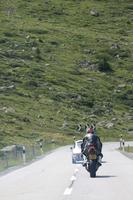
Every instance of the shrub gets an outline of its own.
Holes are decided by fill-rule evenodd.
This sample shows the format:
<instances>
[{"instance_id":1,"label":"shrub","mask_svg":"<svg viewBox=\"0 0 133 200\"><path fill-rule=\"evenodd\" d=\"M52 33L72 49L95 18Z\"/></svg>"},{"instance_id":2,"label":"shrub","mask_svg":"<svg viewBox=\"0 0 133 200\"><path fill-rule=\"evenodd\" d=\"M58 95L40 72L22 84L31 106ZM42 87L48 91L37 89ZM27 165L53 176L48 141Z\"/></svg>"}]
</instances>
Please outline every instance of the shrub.
<instances>
[{"instance_id":1,"label":"shrub","mask_svg":"<svg viewBox=\"0 0 133 200\"><path fill-rule=\"evenodd\" d=\"M28 81L26 84L26 86L31 87L38 87L38 83L36 81L32 80Z\"/></svg>"},{"instance_id":2,"label":"shrub","mask_svg":"<svg viewBox=\"0 0 133 200\"><path fill-rule=\"evenodd\" d=\"M14 32L6 32L3 34L7 37L14 37L19 35Z\"/></svg>"},{"instance_id":3,"label":"shrub","mask_svg":"<svg viewBox=\"0 0 133 200\"><path fill-rule=\"evenodd\" d=\"M35 34L39 34L42 35L50 33L47 31L49 30L38 29L31 29L27 30L27 32Z\"/></svg>"},{"instance_id":4,"label":"shrub","mask_svg":"<svg viewBox=\"0 0 133 200\"><path fill-rule=\"evenodd\" d=\"M0 44L3 44L9 41L9 40L5 38L1 38L0 40Z\"/></svg>"},{"instance_id":5,"label":"shrub","mask_svg":"<svg viewBox=\"0 0 133 200\"><path fill-rule=\"evenodd\" d=\"M113 71L110 64L109 64L108 60L104 57L100 59L98 65L98 67L99 71L107 73L108 72L112 72Z\"/></svg>"}]
</instances>

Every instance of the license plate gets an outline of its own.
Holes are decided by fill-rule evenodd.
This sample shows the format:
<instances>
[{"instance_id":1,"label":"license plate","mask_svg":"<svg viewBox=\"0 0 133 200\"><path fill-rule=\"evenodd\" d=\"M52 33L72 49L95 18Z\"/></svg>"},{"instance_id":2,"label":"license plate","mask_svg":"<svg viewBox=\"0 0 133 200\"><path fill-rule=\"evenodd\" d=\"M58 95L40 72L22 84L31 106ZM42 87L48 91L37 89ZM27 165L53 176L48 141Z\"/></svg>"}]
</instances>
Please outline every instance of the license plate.
<instances>
[{"instance_id":1,"label":"license plate","mask_svg":"<svg viewBox=\"0 0 133 200\"><path fill-rule=\"evenodd\" d=\"M92 155L91 153L89 156L89 160L96 160L96 155L94 154Z\"/></svg>"}]
</instances>

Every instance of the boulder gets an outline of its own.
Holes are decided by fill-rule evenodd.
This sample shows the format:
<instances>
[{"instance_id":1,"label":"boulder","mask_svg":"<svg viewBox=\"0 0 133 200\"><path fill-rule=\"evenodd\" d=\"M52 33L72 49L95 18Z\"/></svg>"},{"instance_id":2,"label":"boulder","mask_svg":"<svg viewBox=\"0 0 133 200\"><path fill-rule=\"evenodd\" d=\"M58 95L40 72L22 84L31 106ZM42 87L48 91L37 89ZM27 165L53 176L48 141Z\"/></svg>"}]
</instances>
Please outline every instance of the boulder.
<instances>
[{"instance_id":1,"label":"boulder","mask_svg":"<svg viewBox=\"0 0 133 200\"><path fill-rule=\"evenodd\" d=\"M92 16L98 17L100 15L98 11L94 10L91 10L90 13Z\"/></svg>"},{"instance_id":2,"label":"boulder","mask_svg":"<svg viewBox=\"0 0 133 200\"><path fill-rule=\"evenodd\" d=\"M113 127L114 125L114 123L110 122L106 124L105 127L108 128L108 129Z\"/></svg>"}]
</instances>

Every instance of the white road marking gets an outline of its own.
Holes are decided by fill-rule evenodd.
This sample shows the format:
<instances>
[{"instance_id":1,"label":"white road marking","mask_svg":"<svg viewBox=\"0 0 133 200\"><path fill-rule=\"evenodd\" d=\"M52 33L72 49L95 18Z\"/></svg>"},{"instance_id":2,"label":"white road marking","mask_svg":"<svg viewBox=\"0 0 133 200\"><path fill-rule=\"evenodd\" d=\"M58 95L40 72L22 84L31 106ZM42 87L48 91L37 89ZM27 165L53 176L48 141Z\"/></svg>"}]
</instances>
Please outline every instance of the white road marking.
<instances>
[{"instance_id":1,"label":"white road marking","mask_svg":"<svg viewBox=\"0 0 133 200\"><path fill-rule=\"evenodd\" d=\"M75 179L77 178L73 175L70 180L73 181L77 180Z\"/></svg>"},{"instance_id":2,"label":"white road marking","mask_svg":"<svg viewBox=\"0 0 133 200\"><path fill-rule=\"evenodd\" d=\"M79 170L80 169L76 168L74 173L77 173Z\"/></svg>"},{"instance_id":3,"label":"white road marking","mask_svg":"<svg viewBox=\"0 0 133 200\"><path fill-rule=\"evenodd\" d=\"M65 193L64 191L64 195L70 195L72 191L72 188L66 188Z\"/></svg>"},{"instance_id":4,"label":"white road marking","mask_svg":"<svg viewBox=\"0 0 133 200\"><path fill-rule=\"evenodd\" d=\"M75 172L76 174L79 170L77 167L75 170Z\"/></svg>"},{"instance_id":5,"label":"white road marking","mask_svg":"<svg viewBox=\"0 0 133 200\"><path fill-rule=\"evenodd\" d=\"M64 195L70 195L72 192L73 187L72 189L72 187L74 183L74 182L76 179L76 174L77 174L79 170L80 169L76 168L73 175L70 180L71 180L71 182L69 186L70 187L67 187L64 193Z\"/></svg>"}]
</instances>

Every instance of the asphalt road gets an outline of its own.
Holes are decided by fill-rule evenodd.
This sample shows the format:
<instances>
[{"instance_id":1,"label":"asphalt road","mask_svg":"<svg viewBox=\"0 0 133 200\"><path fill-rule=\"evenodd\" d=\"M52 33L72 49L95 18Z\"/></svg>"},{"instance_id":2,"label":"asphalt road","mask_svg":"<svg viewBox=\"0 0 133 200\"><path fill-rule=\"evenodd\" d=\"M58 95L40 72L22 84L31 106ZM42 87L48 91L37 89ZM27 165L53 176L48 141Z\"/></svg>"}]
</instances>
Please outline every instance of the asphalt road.
<instances>
[{"instance_id":1,"label":"asphalt road","mask_svg":"<svg viewBox=\"0 0 133 200\"><path fill-rule=\"evenodd\" d=\"M0 200L89 200L114 200L114 198L120 200L133 200L133 160L126 157L119 152L114 149L119 147L119 143L105 143L103 146L103 155L104 153L103 164L99 169L96 178L90 178L89 173L80 165L75 165L71 163L71 152L69 147L63 147L58 149L52 153L46 156L42 159L30 165L12 172L0 177Z\"/></svg>"}]
</instances>

